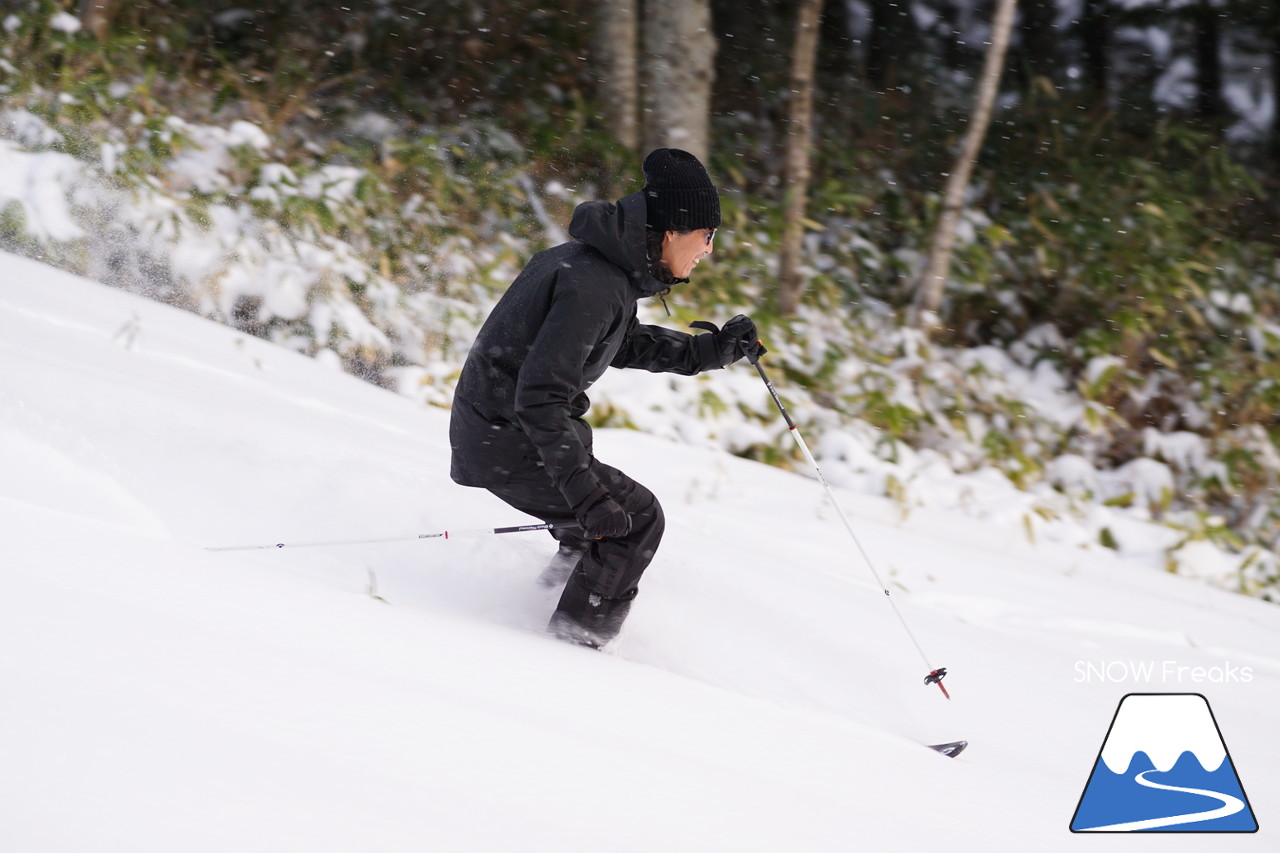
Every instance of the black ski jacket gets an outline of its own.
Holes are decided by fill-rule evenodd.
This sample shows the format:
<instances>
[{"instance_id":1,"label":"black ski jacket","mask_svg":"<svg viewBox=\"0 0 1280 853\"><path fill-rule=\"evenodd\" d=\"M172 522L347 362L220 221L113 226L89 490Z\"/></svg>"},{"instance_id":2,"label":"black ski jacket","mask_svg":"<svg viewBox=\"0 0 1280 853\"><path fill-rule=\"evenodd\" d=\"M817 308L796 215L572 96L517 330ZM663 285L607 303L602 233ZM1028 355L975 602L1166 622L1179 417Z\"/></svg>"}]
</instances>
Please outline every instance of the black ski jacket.
<instances>
[{"instance_id":1,"label":"black ski jacket","mask_svg":"<svg viewBox=\"0 0 1280 853\"><path fill-rule=\"evenodd\" d=\"M458 484L485 487L506 484L514 471L543 465L573 508L602 484L591 470L591 430L582 418L591 404L585 392L610 366L689 375L722 367L711 336L689 334L637 322L637 302L668 287L649 273L645 249L646 200L637 192L616 203L590 202L577 206L568 231L574 240L536 254L508 289L484 323L470 351L455 390L450 427L452 454L451 476Z\"/></svg>"}]
</instances>

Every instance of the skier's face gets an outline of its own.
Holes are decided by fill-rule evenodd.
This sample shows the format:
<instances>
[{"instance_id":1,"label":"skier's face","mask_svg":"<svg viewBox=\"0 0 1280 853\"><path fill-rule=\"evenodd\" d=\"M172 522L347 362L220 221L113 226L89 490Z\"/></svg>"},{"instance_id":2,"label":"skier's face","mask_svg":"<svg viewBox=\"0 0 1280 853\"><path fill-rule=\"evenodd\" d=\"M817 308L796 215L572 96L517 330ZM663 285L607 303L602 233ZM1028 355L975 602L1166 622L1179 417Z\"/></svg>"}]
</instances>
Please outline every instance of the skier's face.
<instances>
[{"instance_id":1,"label":"skier's face","mask_svg":"<svg viewBox=\"0 0 1280 853\"><path fill-rule=\"evenodd\" d=\"M676 278L688 278L699 260L712 253L715 228L705 228L684 233L669 231L664 235L662 259Z\"/></svg>"}]
</instances>

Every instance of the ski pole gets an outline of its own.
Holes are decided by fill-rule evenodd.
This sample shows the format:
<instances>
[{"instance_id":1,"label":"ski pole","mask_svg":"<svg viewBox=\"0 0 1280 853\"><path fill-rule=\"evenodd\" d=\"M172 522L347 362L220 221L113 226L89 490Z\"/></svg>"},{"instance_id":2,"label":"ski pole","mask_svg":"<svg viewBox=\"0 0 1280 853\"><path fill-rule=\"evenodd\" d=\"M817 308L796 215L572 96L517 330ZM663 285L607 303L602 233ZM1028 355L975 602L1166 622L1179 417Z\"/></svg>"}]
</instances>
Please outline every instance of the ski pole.
<instances>
[{"instance_id":1,"label":"ski pole","mask_svg":"<svg viewBox=\"0 0 1280 853\"><path fill-rule=\"evenodd\" d=\"M924 681L925 685L936 684L946 698L951 699L942 681L947 673L946 667L933 667L907 622L862 545L826 479L775 388L765 372L758 356L749 358L765 385L807 462L812 466L845 528L849 534L867 567L883 592L911 641L930 670Z\"/></svg>"},{"instance_id":2,"label":"ski pole","mask_svg":"<svg viewBox=\"0 0 1280 853\"><path fill-rule=\"evenodd\" d=\"M575 522L549 522L543 523L494 528L476 528L419 534L411 536L362 539L263 544L228 546L209 546L205 550L214 551L234 551L337 546L402 542L430 539L448 539L458 537L495 535L545 530L576 529L580 526Z\"/></svg>"}]
</instances>

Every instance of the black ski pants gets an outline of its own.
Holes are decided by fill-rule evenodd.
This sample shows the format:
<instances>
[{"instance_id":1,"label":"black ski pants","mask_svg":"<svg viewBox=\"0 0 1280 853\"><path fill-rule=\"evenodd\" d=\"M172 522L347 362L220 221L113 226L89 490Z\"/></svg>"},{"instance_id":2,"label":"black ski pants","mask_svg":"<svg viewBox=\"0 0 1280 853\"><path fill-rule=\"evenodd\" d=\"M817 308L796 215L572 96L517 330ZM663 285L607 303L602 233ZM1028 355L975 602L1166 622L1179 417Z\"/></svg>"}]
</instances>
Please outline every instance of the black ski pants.
<instances>
[{"instance_id":1,"label":"black ski pants","mask_svg":"<svg viewBox=\"0 0 1280 853\"><path fill-rule=\"evenodd\" d=\"M575 574L579 576L589 592L606 599L629 599L634 597L641 576L654 557L665 528L665 518L660 504L648 489L617 469L600 462L592 457L591 467L611 496L632 517L631 533L618 539L584 540L579 530L558 530L551 533L560 543L583 551L584 556ZM492 493L517 510L549 522L575 522L574 512L542 465L531 464L513 472L506 484L488 488Z\"/></svg>"}]
</instances>

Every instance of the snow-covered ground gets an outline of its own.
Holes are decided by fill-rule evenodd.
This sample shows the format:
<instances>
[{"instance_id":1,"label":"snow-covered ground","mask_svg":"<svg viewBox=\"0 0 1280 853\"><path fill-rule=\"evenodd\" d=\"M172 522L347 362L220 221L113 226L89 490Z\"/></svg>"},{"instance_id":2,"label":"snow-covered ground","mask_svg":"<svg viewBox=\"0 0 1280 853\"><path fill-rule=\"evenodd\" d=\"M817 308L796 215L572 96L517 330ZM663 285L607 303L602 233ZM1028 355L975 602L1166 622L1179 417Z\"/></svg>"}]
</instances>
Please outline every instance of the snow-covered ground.
<instances>
[{"instance_id":1,"label":"snow-covered ground","mask_svg":"<svg viewBox=\"0 0 1280 853\"><path fill-rule=\"evenodd\" d=\"M1208 698L1261 829L1229 842L1245 850L1277 850L1280 768L1280 608L1151 569L1149 558L1028 540L1021 527L925 508L903 518L893 502L846 491L839 498L933 666L948 666L952 702L920 683L927 669L812 478L632 432L599 432L596 452L649 484L667 508L668 533L618 645L605 655L562 644L541 633L556 596L533 582L554 543L543 533L308 549L214 552L208 546L394 536L527 522L484 492L448 480L447 415L226 327L13 256L0 257L0 850L21 851L643 851L1046 850L1135 844L1112 836L1077 839L1067 829L1119 699L1128 692L1200 692ZM1163 835L1159 850L1216 850L1212 835ZM973 744L960 760L944 759L919 744L965 738Z\"/></svg>"}]
</instances>

